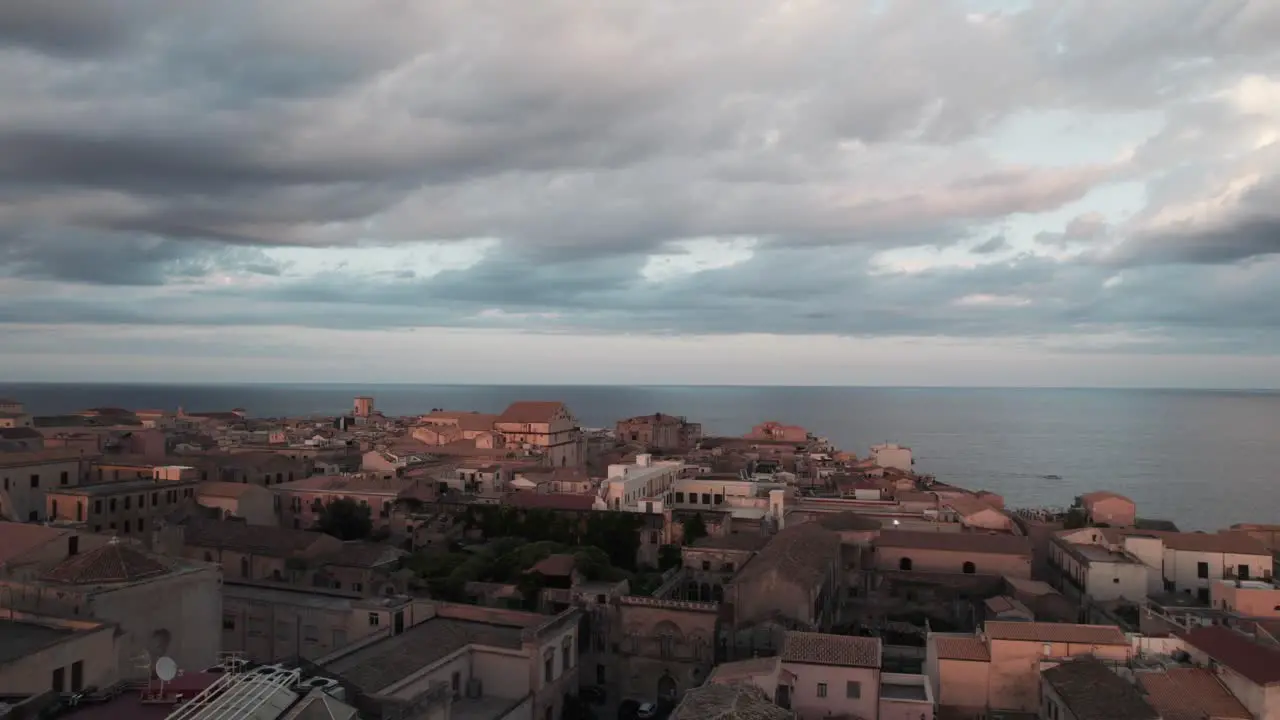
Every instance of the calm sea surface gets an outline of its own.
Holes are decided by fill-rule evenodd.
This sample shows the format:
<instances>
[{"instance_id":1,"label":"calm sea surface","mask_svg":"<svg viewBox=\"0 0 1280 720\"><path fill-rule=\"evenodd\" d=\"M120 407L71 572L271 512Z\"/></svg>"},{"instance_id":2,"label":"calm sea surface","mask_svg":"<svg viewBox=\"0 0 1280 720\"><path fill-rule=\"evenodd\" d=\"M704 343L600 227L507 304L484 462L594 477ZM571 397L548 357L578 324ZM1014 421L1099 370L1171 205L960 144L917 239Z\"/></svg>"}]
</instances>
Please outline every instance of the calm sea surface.
<instances>
[{"instance_id":1,"label":"calm sea surface","mask_svg":"<svg viewBox=\"0 0 1280 720\"><path fill-rule=\"evenodd\" d=\"M798 424L862 455L872 443L891 441L910 445L916 452L918 470L936 474L940 480L1003 494L1011 505L1067 505L1076 495L1096 489L1112 489L1135 499L1141 516L1171 519L1184 529L1215 529L1236 522L1280 522L1280 392L1105 390L717 387L277 385L235 386L97 385L0 385L0 395L21 399L34 414L63 413L94 406L207 410L245 407L254 416L337 414L350 408L353 395L372 394L379 409L391 415L425 412L435 407L498 412L515 399L563 400L586 426L604 427L623 417L662 411L702 423L709 434L740 434L766 419Z\"/></svg>"}]
</instances>

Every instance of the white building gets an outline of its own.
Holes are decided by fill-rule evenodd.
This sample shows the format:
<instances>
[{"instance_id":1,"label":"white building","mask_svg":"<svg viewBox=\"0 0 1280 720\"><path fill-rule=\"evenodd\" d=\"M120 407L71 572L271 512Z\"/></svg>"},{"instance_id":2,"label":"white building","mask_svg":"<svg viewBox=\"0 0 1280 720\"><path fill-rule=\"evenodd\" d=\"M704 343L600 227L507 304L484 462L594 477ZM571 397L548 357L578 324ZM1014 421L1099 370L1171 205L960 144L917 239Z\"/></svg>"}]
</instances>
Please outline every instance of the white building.
<instances>
[{"instance_id":1,"label":"white building","mask_svg":"<svg viewBox=\"0 0 1280 720\"><path fill-rule=\"evenodd\" d=\"M1061 580L1059 584L1065 596L1074 600L1084 596L1098 603L1123 599L1136 603L1145 598L1149 591L1149 578L1155 571L1131 553L1112 549L1103 545L1070 543L1059 537L1053 537L1049 546L1050 565L1057 569Z\"/></svg>"},{"instance_id":2,"label":"white building","mask_svg":"<svg viewBox=\"0 0 1280 720\"><path fill-rule=\"evenodd\" d=\"M608 479L602 484L600 494L609 509L660 514L671 500L670 494L684 466L682 461L654 461L650 454L639 454L634 464L611 464L608 469Z\"/></svg>"},{"instance_id":3,"label":"white building","mask_svg":"<svg viewBox=\"0 0 1280 720\"><path fill-rule=\"evenodd\" d=\"M1166 592L1193 595L1205 604L1209 604L1211 583L1215 580L1230 579L1268 579L1272 576L1273 556L1259 540L1243 533L1190 533L1104 528L1085 528L1059 533L1059 538L1071 543L1101 545L1113 551L1129 553L1151 569L1148 578L1148 594L1154 595Z\"/></svg>"},{"instance_id":4,"label":"white building","mask_svg":"<svg viewBox=\"0 0 1280 720\"><path fill-rule=\"evenodd\" d=\"M874 444L870 449L870 457L877 465L883 468L893 468L907 472L912 472L914 464L913 454L910 448L891 443Z\"/></svg>"}]
</instances>

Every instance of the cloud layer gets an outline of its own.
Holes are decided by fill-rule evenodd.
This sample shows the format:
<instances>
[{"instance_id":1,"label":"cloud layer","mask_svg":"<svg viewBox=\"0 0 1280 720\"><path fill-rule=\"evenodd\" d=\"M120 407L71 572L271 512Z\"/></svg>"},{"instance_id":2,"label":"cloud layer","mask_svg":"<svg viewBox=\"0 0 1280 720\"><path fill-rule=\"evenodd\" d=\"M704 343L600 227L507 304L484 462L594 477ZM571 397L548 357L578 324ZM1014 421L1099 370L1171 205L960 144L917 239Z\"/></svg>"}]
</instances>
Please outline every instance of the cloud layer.
<instances>
[{"instance_id":1,"label":"cloud layer","mask_svg":"<svg viewBox=\"0 0 1280 720\"><path fill-rule=\"evenodd\" d=\"M1280 319L1280 6L1275 2L1167 0L1018 2L990 0L655 0L619 3L365 0L315 0L304 13L237 0L213 4L127 0L106 4L49 1L0 5L0 247L0 322L82 340L85 326L294 326L307 332L440 326L554 334L773 335L1022 339L1062 351L1275 354Z\"/></svg>"}]
</instances>

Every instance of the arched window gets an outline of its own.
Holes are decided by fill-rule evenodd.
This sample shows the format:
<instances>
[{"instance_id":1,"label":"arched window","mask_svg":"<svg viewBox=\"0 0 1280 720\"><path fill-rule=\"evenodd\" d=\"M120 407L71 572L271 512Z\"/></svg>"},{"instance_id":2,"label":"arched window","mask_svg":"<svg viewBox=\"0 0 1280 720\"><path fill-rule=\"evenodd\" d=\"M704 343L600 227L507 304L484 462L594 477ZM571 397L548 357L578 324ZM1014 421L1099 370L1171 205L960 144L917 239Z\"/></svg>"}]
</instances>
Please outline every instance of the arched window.
<instances>
[{"instance_id":1,"label":"arched window","mask_svg":"<svg viewBox=\"0 0 1280 720\"><path fill-rule=\"evenodd\" d=\"M972 562L964 562L962 568L963 574L976 574L976 565Z\"/></svg>"},{"instance_id":2,"label":"arched window","mask_svg":"<svg viewBox=\"0 0 1280 720\"><path fill-rule=\"evenodd\" d=\"M908 571L912 570L912 560L907 557L902 557L899 562L899 569L902 571Z\"/></svg>"}]
</instances>

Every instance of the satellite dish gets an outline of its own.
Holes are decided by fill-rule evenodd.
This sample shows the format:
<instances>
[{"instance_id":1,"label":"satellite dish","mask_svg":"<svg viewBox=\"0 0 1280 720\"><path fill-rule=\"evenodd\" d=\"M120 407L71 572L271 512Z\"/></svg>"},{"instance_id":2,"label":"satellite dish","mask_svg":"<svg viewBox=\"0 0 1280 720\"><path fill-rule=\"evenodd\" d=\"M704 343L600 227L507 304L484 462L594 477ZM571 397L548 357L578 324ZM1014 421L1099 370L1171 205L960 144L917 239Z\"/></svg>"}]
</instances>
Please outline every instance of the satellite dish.
<instances>
[{"instance_id":1,"label":"satellite dish","mask_svg":"<svg viewBox=\"0 0 1280 720\"><path fill-rule=\"evenodd\" d=\"M176 662L170 657L166 656L162 656L156 663L155 669L157 677L161 680L167 682L172 680L176 677L178 669Z\"/></svg>"}]
</instances>

